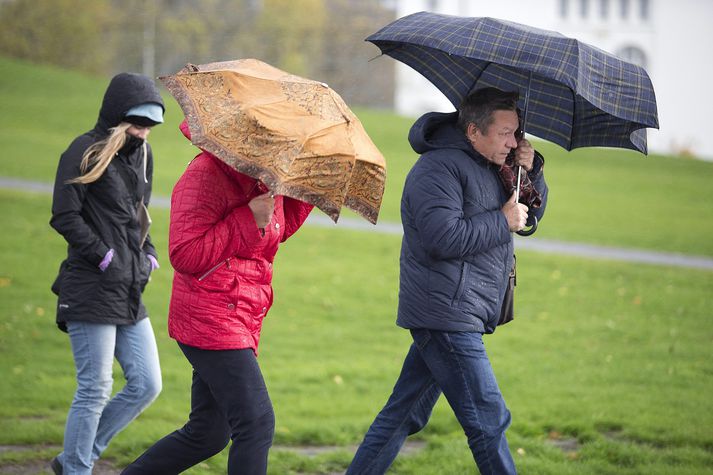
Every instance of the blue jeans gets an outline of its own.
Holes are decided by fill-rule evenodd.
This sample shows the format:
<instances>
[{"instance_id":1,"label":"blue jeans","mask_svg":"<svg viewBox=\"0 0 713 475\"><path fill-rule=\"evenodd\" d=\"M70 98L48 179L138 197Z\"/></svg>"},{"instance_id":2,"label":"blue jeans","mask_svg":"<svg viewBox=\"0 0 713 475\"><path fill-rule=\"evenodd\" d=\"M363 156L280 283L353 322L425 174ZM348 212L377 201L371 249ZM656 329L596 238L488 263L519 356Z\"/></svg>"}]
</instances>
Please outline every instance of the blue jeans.
<instances>
[{"instance_id":1,"label":"blue jeans","mask_svg":"<svg viewBox=\"0 0 713 475\"><path fill-rule=\"evenodd\" d=\"M76 369L78 386L68 414L64 438L64 450L58 457L65 475L83 474L91 475L93 465L108 445L111 439L143 411L158 395L161 389L161 376L156 342L149 319L145 318L134 324L122 325L102 324L74 321L67 323ZM113 382L112 369L115 356L122 368L126 382L125 386L110 400Z\"/></svg>"},{"instance_id":2,"label":"blue jeans","mask_svg":"<svg viewBox=\"0 0 713 475\"><path fill-rule=\"evenodd\" d=\"M157 442L122 471L122 475L176 475L220 452L232 441L228 456L227 474L232 475L264 475L267 470L268 454L274 435L275 417L267 389L253 349L223 350L204 350L179 343L180 348L193 367L193 377L191 391L191 410L186 424Z\"/></svg>"},{"instance_id":3,"label":"blue jeans","mask_svg":"<svg viewBox=\"0 0 713 475\"><path fill-rule=\"evenodd\" d=\"M516 470L505 436L505 431L511 419L499 389L482 341L482 334L471 332L447 332L420 329L410 331L414 341L405 359L400 376L387 403L374 420L347 471L347 475L383 474L389 468L407 437L421 430L427 423L434 405L443 391L466 435L469 446L481 474L515 474Z\"/></svg>"}]
</instances>

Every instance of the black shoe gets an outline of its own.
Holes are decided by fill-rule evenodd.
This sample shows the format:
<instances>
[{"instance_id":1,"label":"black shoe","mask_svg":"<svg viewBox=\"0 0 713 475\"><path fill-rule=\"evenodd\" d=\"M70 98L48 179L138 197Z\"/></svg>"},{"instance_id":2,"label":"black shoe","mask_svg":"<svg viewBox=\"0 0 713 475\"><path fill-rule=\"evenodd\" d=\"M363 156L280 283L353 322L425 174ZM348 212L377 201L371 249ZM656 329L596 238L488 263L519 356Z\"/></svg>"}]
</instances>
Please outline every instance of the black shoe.
<instances>
[{"instance_id":1,"label":"black shoe","mask_svg":"<svg viewBox=\"0 0 713 475\"><path fill-rule=\"evenodd\" d=\"M53 471L55 475L62 475L63 471L63 469L62 465L59 460L55 456L50 463L50 466Z\"/></svg>"}]
</instances>

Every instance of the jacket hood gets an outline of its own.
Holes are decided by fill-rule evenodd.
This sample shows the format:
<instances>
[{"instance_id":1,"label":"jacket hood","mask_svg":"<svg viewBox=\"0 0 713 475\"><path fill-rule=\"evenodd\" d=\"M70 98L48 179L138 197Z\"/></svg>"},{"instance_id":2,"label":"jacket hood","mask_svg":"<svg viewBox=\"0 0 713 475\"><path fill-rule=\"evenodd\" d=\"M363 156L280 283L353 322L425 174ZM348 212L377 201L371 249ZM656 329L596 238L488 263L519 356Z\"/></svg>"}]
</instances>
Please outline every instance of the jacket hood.
<instances>
[{"instance_id":1,"label":"jacket hood","mask_svg":"<svg viewBox=\"0 0 713 475\"><path fill-rule=\"evenodd\" d=\"M256 190L261 193L267 192L268 188L260 181L240 172L220 159L210 152L198 146L202 153L211 157L215 162L226 174L239 182L245 193L247 195ZM184 119L179 126L179 128L183 135L190 141L191 139L191 134L189 126L186 119ZM255 186L255 182L259 182L257 186Z\"/></svg>"},{"instance_id":2,"label":"jacket hood","mask_svg":"<svg viewBox=\"0 0 713 475\"><path fill-rule=\"evenodd\" d=\"M120 123L128 110L143 103L152 102L160 105L165 113L165 107L162 98L153 80L146 76L134 73L120 73L113 77L105 93L95 129L102 135L107 135L110 128L114 127Z\"/></svg>"},{"instance_id":3,"label":"jacket hood","mask_svg":"<svg viewBox=\"0 0 713 475\"><path fill-rule=\"evenodd\" d=\"M183 135L190 141L191 139L191 134L190 129L186 120L185 119L180 123L179 128Z\"/></svg>"},{"instance_id":4,"label":"jacket hood","mask_svg":"<svg viewBox=\"0 0 713 475\"><path fill-rule=\"evenodd\" d=\"M420 154L436 149L451 148L461 150L473 157L475 154L474 150L464 134L457 126L458 112L445 113L439 112L429 112L420 117L413 125L410 130L408 139L414 151Z\"/></svg>"}]
</instances>

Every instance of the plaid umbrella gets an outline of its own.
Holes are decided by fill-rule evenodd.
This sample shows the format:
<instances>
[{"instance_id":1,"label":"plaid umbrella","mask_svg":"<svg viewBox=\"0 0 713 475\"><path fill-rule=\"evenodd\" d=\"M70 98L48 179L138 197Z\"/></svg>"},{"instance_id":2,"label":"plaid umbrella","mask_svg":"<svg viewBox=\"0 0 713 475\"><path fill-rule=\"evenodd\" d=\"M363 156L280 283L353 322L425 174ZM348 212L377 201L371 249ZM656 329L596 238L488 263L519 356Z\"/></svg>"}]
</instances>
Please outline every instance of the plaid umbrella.
<instances>
[{"instance_id":1,"label":"plaid umbrella","mask_svg":"<svg viewBox=\"0 0 713 475\"><path fill-rule=\"evenodd\" d=\"M633 149L646 154L646 127L658 128L657 108L652 84L645 70L592 46L554 32L492 18L471 18L421 12L398 19L367 38L386 54L410 66L431 81L457 108L470 91L484 87L496 87L504 91L520 91L520 105L525 111L524 125L528 133L553 142L569 150L580 147L603 146Z\"/></svg>"}]
</instances>

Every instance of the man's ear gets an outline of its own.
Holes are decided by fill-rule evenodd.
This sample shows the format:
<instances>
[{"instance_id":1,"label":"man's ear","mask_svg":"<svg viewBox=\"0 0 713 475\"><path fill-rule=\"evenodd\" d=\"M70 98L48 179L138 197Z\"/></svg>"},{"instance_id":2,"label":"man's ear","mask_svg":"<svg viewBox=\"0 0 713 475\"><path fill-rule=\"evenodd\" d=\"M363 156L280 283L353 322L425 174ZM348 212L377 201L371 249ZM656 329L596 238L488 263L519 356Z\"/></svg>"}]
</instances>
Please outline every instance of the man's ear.
<instances>
[{"instance_id":1,"label":"man's ear","mask_svg":"<svg viewBox=\"0 0 713 475\"><path fill-rule=\"evenodd\" d=\"M474 141L478 130L477 126L473 123L469 123L466 130L466 135L469 140Z\"/></svg>"}]
</instances>

